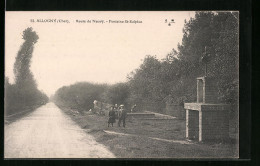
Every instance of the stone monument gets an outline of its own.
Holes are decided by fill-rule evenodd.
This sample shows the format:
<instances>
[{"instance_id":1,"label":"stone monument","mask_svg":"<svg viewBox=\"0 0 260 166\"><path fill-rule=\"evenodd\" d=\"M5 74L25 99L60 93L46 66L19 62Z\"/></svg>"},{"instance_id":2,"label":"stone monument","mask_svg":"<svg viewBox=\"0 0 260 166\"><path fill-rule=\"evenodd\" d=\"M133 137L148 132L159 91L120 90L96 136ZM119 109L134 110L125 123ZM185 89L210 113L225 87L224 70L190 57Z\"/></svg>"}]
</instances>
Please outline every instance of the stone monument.
<instances>
[{"instance_id":1,"label":"stone monument","mask_svg":"<svg viewBox=\"0 0 260 166\"><path fill-rule=\"evenodd\" d=\"M186 110L186 138L191 140L206 141L217 141L217 140L221 141L225 140L229 138L229 115L230 105L218 103L218 93L215 79L211 77L207 77L207 70L204 77L197 78L197 103L184 103L184 107Z\"/></svg>"}]
</instances>

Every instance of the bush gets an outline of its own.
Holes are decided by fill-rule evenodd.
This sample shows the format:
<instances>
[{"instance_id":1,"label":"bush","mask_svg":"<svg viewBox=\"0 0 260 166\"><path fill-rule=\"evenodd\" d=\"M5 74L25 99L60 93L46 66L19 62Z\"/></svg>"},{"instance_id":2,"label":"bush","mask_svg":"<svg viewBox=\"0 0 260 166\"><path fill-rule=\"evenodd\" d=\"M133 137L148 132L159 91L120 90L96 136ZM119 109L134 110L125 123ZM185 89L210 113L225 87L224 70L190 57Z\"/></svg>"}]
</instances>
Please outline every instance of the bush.
<instances>
[{"instance_id":1,"label":"bush","mask_svg":"<svg viewBox=\"0 0 260 166\"><path fill-rule=\"evenodd\" d=\"M105 84L96 84L84 82L80 82L69 86L64 86L56 91L56 92L54 96L54 102L58 105L62 105L68 107L72 109L77 109L80 111L88 110L92 108L93 108L93 104L94 100L101 100L102 95L105 91L107 89L107 85Z\"/></svg>"}]
</instances>

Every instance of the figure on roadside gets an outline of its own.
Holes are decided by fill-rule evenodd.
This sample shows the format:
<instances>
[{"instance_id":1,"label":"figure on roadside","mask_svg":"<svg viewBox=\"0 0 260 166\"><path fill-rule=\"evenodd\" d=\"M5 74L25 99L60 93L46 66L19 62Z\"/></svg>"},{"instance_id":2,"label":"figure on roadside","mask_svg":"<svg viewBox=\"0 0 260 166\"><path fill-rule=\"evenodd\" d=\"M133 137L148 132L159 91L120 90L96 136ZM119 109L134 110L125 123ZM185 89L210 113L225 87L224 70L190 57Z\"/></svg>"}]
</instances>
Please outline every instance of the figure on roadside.
<instances>
[{"instance_id":1,"label":"figure on roadside","mask_svg":"<svg viewBox=\"0 0 260 166\"><path fill-rule=\"evenodd\" d=\"M110 124L111 124L113 128L113 123L115 123L115 119L116 115L115 113L114 106L111 106L110 109L109 113L108 126L109 128Z\"/></svg>"},{"instance_id":2,"label":"figure on roadside","mask_svg":"<svg viewBox=\"0 0 260 166\"><path fill-rule=\"evenodd\" d=\"M125 127L125 120L127 115L126 108L125 110L124 105L120 105L119 109L120 107L118 115L119 119L118 124L119 128L121 124L121 121L123 121L123 127Z\"/></svg>"},{"instance_id":3,"label":"figure on roadside","mask_svg":"<svg viewBox=\"0 0 260 166\"><path fill-rule=\"evenodd\" d=\"M137 107L136 104L134 104L131 109L131 112L136 112L137 111Z\"/></svg>"}]
</instances>

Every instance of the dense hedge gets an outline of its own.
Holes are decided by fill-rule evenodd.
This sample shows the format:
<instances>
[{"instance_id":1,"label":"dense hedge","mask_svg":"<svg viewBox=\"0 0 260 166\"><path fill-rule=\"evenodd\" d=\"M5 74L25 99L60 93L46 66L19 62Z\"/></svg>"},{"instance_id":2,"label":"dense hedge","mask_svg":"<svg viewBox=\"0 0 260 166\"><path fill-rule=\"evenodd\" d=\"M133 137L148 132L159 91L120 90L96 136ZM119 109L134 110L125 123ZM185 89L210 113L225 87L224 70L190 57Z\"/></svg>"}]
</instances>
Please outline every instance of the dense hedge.
<instances>
[{"instance_id":1,"label":"dense hedge","mask_svg":"<svg viewBox=\"0 0 260 166\"><path fill-rule=\"evenodd\" d=\"M96 84L84 82L80 82L82 83L77 83L69 86L65 86L57 90L55 94L53 99L56 104L59 105L68 107L73 109L77 109L81 111L88 110L92 108L93 108L93 104L94 100L101 100L102 95L105 91L107 89L107 85L105 84Z\"/></svg>"},{"instance_id":2,"label":"dense hedge","mask_svg":"<svg viewBox=\"0 0 260 166\"><path fill-rule=\"evenodd\" d=\"M31 109L44 104L48 102L48 97L42 92L36 89L31 89L33 88L27 87L20 88L15 84L10 84L8 80L8 78L6 78L5 85L5 111L6 115L22 112L22 111L31 110Z\"/></svg>"}]
</instances>

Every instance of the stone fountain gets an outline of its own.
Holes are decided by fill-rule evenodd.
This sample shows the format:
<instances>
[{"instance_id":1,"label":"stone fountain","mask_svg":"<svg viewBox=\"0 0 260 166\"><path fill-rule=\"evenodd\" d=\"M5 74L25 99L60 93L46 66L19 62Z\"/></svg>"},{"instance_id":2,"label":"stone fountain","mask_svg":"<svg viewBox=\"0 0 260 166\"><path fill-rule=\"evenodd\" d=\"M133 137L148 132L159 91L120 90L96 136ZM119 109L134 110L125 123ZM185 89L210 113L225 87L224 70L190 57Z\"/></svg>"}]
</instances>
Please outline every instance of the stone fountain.
<instances>
[{"instance_id":1,"label":"stone fountain","mask_svg":"<svg viewBox=\"0 0 260 166\"><path fill-rule=\"evenodd\" d=\"M224 104L218 104L218 94L216 82L217 82L215 78L211 77L203 76L205 77L197 77L197 103L185 103L184 106L186 110L186 138L191 140L206 141L221 141L225 140L229 138L229 115L230 105ZM205 75L207 75L207 71L206 73Z\"/></svg>"}]
</instances>

